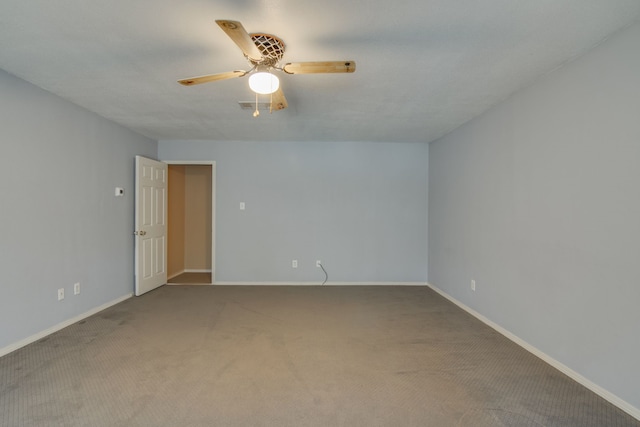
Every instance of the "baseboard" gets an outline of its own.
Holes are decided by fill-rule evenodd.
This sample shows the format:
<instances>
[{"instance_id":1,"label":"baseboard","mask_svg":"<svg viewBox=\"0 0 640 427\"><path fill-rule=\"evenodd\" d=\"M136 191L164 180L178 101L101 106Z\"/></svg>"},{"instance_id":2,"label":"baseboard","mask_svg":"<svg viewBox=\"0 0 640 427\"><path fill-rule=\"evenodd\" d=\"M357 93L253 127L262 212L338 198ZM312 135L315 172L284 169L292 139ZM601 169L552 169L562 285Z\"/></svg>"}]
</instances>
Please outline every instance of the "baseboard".
<instances>
[{"instance_id":1,"label":"baseboard","mask_svg":"<svg viewBox=\"0 0 640 427\"><path fill-rule=\"evenodd\" d=\"M210 273L213 271L210 269L184 269L183 272L186 273Z\"/></svg>"},{"instance_id":2,"label":"baseboard","mask_svg":"<svg viewBox=\"0 0 640 427\"><path fill-rule=\"evenodd\" d=\"M23 347L39 340L47 336L99 312L121 302L133 297L133 293L129 293L129 294L94 308L84 313L67 320L56 325L10 345L0 349L0 357L8 354Z\"/></svg>"},{"instance_id":3,"label":"baseboard","mask_svg":"<svg viewBox=\"0 0 640 427\"><path fill-rule=\"evenodd\" d=\"M585 387L611 403L638 420L640 420L640 410L614 394L594 383L575 371L525 341L454 298L432 284L427 283L426 285L439 294L456 305L518 345L531 353Z\"/></svg>"},{"instance_id":4,"label":"baseboard","mask_svg":"<svg viewBox=\"0 0 640 427\"><path fill-rule=\"evenodd\" d=\"M216 281L213 285L228 286L318 286L322 285L322 281L312 282L252 282L230 281ZM427 282L326 282L323 286L428 286Z\"/></svg>"}]
</instances>

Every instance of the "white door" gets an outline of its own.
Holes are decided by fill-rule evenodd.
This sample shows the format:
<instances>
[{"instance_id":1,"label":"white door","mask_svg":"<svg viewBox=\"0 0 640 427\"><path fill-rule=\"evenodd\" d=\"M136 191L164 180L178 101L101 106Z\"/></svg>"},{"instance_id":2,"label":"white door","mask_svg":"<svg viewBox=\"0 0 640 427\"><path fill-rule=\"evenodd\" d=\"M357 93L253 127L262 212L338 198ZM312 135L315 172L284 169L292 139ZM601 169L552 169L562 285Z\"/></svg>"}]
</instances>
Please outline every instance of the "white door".
<instances>
[{"instance_id":1,"label":"white door","mask_svg":"<svg viewBox=\"0 0 640 427\"><path fill-rule=\"evenodd\" d=\"M136 297L167 283L167 271L166 267L167 253L167 187L168 169L167 164L136 155L136 180L135 245L135 291Z\"/></svg>"}]
</instances>

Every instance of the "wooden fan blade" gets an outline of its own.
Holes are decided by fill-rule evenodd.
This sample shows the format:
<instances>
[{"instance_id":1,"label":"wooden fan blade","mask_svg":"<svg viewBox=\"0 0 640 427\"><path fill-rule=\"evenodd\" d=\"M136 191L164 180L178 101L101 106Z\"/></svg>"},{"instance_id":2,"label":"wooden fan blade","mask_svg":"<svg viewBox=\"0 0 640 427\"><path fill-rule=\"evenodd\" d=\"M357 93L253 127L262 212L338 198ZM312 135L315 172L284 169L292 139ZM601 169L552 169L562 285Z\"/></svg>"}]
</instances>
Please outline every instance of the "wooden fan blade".
<instances>
[{"instance_id":1,"label":"wooden fan blade","mask_svg":"<svg viewBox=\"0 0 640 427\"><path fill-rule=\"evenodd\" d=\"M300 74L323 73L351 73L355 71L356 67L355 61L347 60L349 61L302 62L296 63L287 63L283 68L284 71L291 74Z\"/></svg>"},{"instance_id":2,"label":"wooden fan blade","mask_svg":"<svg viewBox=\"0 0 640 427\"><path fill-rule=\"evenodd\" d=\"M262 55L258 48L247 31L245 29L240 22L228 20L216 20L216 22L221 28L234 42L242 51L246 56L253 60L258 61L262 59Z\"/></svg>"},{"instance_id":3,"label":"wooden fan blade","mask_svg":"<svg viewBox=\"0 0 640 427\"><path fill-rule=\"evenodd\" d=\"M271 112L276 111L282 110L288 107L288 104L281 87L277 91L272 94L271 103L271 109L270 107Z\"/></svg>"},{"instance_id":4,"label":"wooden fan blade","mask_svg":"<svg viewBox=\"0 0 640 427\"><path fill-rule=\"evenodd\" d=\"M183 85L188 86L211 82L215 81L228 79L236 77L241 77L245 75L247 71L237 70L236 71L207 75L185 79L179 80L177 82Z\"/></svg>"}]
</instances>

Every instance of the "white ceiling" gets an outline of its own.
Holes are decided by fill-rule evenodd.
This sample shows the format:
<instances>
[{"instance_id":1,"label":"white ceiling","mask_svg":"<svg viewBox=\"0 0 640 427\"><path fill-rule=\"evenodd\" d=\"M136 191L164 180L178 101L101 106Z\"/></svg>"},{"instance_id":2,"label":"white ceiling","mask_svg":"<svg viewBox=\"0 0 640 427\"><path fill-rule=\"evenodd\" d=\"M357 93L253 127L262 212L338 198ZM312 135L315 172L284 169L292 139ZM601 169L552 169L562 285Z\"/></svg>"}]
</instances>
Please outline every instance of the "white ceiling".
<instances>
[{"instance_id":1,"label":"white ceiling","mask_svg":"<svg viewBox=\"0 0 640 427\"><path fill-rule=\"evenodd\" d=\"M316 1L294 0L1 0L0 5L0 68L151 138L272 141L433 141L565 62L579 56L615 32L639 19L640 0L330 0ZM253 101L246 77L187 87L175 83L180 78L250 68L239 49L215 23L216 19L240 20L249 32L266 32L280 37L288 47L282 62L334 60L355 60L358 68L354 74L281 75L281 83L289 104L289 109L253 118L251 111L239 109L238 101Z\"/></svg>"}]
</instances>

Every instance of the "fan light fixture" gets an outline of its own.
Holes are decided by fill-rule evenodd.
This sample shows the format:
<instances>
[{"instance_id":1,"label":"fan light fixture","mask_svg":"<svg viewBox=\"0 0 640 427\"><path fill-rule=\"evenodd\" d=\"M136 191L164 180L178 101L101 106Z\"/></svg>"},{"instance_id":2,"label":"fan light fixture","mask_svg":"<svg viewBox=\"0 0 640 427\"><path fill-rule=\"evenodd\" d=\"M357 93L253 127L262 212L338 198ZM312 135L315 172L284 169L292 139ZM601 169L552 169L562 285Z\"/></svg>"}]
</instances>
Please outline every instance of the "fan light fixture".
<instances>
[{"instance_id":1,"label":"fan light fixture","mask_svg":"<svg viewBox=\"0 0 640 427\"><path fill-rule=\"evenodd\" d=\"M271 34L259 33L249 33L239 21L227 20L215 20L222 30L240 49L251 67L248 71L240 70L204 75L178 80L181 85L190 86L235 78L248 77L250 89L254 92L256 99L256 109L253 116L259 116L258 103L260 95L269 95L270 99L268 104L270 112L281 111L287 108L288 104L277 77L272 72L276 70L289 75L301 74L338 73L354 73L357 64L353 60L309 62L294 62L282 63L282 59L285 52L285 44L281 39Z\"/></svg>"},{"instance_id":2,"label":"fan light fixture","mask_svg":"<svg viewBox=\"0 0 640 427\"><path fill-rule=\"evenodd\" d=\"M252 74L249 78L249 85L251 90L259 94L269 94L273 93L278 90L279 86L279 81L278 77L268 72L259 72Z\"/></svg>"}]
</instances>

